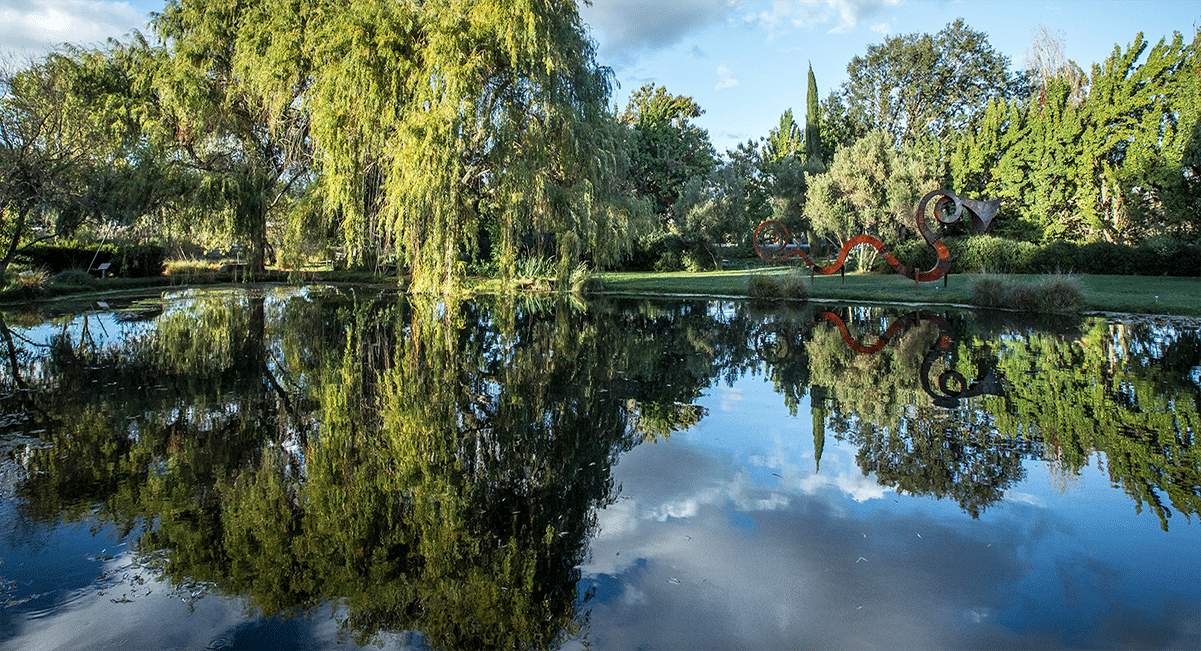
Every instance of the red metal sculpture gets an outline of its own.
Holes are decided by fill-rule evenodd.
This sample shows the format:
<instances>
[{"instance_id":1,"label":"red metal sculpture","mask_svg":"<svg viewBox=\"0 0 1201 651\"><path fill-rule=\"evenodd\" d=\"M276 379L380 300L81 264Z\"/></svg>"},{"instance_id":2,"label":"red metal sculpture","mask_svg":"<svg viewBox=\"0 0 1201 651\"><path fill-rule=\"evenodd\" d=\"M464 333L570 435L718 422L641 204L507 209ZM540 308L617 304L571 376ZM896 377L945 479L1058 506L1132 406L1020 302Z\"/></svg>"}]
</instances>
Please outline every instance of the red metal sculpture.
<instances>
[{"instance_id":1,"label":"red metal sculpture","mask_svg":"<svg viewBox=\"0 0 1201 651\"><path fill-rule=\"evenodd\" d=\"M883 242L871 235L863 234L853 237L843 245L834 264L823 267L818 267L790 236L786 227L778 221L766 221L755 230L754 244L757 254L767 262L776 263L792 257L801 257L810 267L811 273L830 275L842 269L851 250L858 245L867 244L873 246L896 272L919 283L923 281L934 281L945 277L951 266L951 257L948 248L934 234L925 223L925 210L931 200L937 198L934 205L935 219L944 224L954 223L960 219L965 207L971 216L975 232L981 234L987 231L1000 205L1000 200L982 201L961 197L947 190L940 189L928 193L920 200L916 213L916 225L920 234L937 255L937 261L934 267L926 271L912 270L901 263L885 249ZM945 217L948 207L953 203L955 210L951 217Z\"/></svg>"}]
</instances>

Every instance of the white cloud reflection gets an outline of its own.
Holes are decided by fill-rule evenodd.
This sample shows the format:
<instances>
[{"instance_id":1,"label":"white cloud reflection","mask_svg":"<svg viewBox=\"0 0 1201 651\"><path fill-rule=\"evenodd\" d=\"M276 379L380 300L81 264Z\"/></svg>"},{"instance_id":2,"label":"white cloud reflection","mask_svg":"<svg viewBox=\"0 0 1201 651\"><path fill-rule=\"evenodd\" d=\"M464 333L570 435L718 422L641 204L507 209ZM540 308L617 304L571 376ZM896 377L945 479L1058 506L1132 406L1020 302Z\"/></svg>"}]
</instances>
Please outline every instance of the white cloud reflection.
<instances>
[{"instance_id":1,"label":"white cloud reflection","mask_svg":"<svg viewBox=\"0 0 1201 651\"><path fill-rule=\"evenodd\" d=\"M891 492L857 470L853 450L828 440L819 474L794 442L760 440L758 454L741 456L680 436L658 445L644 445L624 454L614 471L614 481L623 485L623 496L598 514L599 533L592 539L589 562L581 566L581 589L589 591L589 624L582 639L596 650L639 648L830 648L903 650L961 648L1018 649L1072 646L1107 647L1112 620L1117 639L1137 639L1138 631L1156 630L1181 649L1199 639L1185 614L1198 600L1124 603L1138 577L1124 576L1120 560L1091 558L1095 552L1056 512L1020 491L987 518L975 519L931 498L881 499ZM693 432L695 437L723 441L711 421L706 432ZM738 421L743 428L753 427L751 410ZM1163 614L1134 612L1159 607ZM753 405L754 391L743 395Z\"/></svg>"}]
</instances>

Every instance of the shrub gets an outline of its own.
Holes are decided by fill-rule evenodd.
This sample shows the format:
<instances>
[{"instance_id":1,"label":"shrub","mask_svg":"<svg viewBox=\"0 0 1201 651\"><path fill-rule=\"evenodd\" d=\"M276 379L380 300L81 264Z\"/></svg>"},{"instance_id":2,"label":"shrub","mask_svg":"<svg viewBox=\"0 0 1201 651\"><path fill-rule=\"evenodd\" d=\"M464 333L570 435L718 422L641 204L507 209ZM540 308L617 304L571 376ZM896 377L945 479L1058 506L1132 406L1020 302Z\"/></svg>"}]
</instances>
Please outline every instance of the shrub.
<instances>
[{"instance_id":1,"label":"shrub","mask_svg":"<svg viewBox=\"0 0 1201 651\"><path fill-rule=\"evenodd\" d=\"M18 275L14 287L18 294L27 299L34 299L40 297L45 294L47 287L50 274L47 270L43 269L21 271Z\"/></svg>"},{"instance_id":2,"label":"shrub","mask_svg":"<svg viewBox=\"0 0 1201 651\"><path fill-rule=\"evenodd\" d=\"M1112 274L1127 275L1139 273L1141 269L1145 269L1147 265L1137 263L1135 249L1103 241L1094 241L1078 246L1074 270L1082 273L1095 274Z\"/></svg>"},{"instance_id":3,"label":"shrub","mask_svg":"<svg viewBox=\"0 0 1201 651\"><path fill-rule=\"evenodd\" d=\"M1070 242L1056 241L1044 245L1038 248L1031 257L1027 273L1050 273L1064 271L1073 271L1078 269L1077 258L1077 245Z\"/></svg>"},{"instance_id":4,"label":"shrub","mask_svg":"<svg viewBox=\"0 0 1201 651\"><path fill-rule=\"evenodd\" d=\"M747 295L753 299L772 299L780 297L780 286L773 277L763 274L751 274L748 280Z\"/></svg>"},{"instance_id":5,"label":"shrub","mask_svg":"<svg viewBox=\"0 0 1201 651\"><path fill-rule=\"evenodd\" d=\"M53 273L75 268L93 268L104 263L110 264L109 275L125 277L146 277L162 275L166 251L161 245L145 244L119 245L115 244L87 245L71 242L63 242L56 244L35 244L21 251L18 257L26 261L32 266L43 267Z\"/></svg>"},{"instance_id":6,"label":"shrub","mask_svg":"<svg viewBox=\"0 0 1201 651\"><path fill-rule=\"evenodd\" d=\"M712 270L714 266L712 259L705 253L695 250L689 250L681 253L681 261L685 269L690 272L698 272Z\"/></svg>"},{"instance_id":7,"label":"shrub","mask_svg":"<svg viewBox=\"0 0 1201 651\"><path fill-rule=\"evenodd\" d=\"M956 273L975 273L987 271L1005 273L1024 273L1028 271L1031 259L1039 248L1035 244L986 235L975 235L969 237L949 239L947 244L952 256L952 271Z\"/></svg>"},{"instance_id":8,"label":"shrub","mask_svg":"<svg viewBox=\"0 0 1201 651\"><path fill-rule=\"evenodd\" d=\"M602 278L592 273L585 264L581 263L573 270L570 279L571 291L579 294L599 292L604 290L605 284Z\"/></svg>"},{"instance_id":9,"label":"shrub","mask_svg":"<svg viewBox=\"0 0 1201 651\"><path fill-rule=\"evenodd\" d=\"M683 271L685 267L680 251L665 251L655 261L653 265L654 271L661 272L668 272Z\"/></svg>"},{"instance_id":10,"label":"shrub","mask_svg":"<svg viewBox=\"0 0 1201 651\"><path fill-rule=\"evenodd\" d=\"M802 272L799 268L793 268L786 273L783 277L779 279L780 295L785 298L807 300L810 292L810 281L807 275Z\"/></svg>"},{"instance_id":11,"label":"shrub","mask_svg":"<svg viewBox=\"0 0 1201 651\"><path fill-rule=\"evenodd\" d=\"M978 306L992 308L999 308L1006 307L1006 298L1008 286L1005 280L996 276L985 275L976 280L972 288L972 303Z\"/></svg>"},{"instance_id":12,"label":"shrub","mask_svg":"<svg viewBox=\"0 0 1201 651\"><path fill-rule=\"evenodd\" d=\"M58 273L49 279L52 284L76 287L90 287L96 284L96 279L83 268L74 268Z\"/></svg>"},{"instance_id":13,"label":"shrub","mask_svg":"<svg viewBox=\"0 0 1201 651\"><path fill-rule=\"evenodd\" d=\"M933 267L937 260L935 253L923 239L919 237L902 242L889 252L902 264L912 269L924 270Z\"/></svg>"},{"instance_id":14,"label":"shrub","mask_svg":"<svg viewBox=\"0 0 1201 651\"><path fill-rule=\"evenodd\" d=\"M683 266L679 256L686 247L683 238L677 234L664 231L660 231L644 237L637 241L633 249L628 255L621 268L629 270L648 271L675 271L682 270Z\"/></svg>"},{"instance_id":15,"label":"shrub","mask_svg":"<svg viewBox=\"0 0 1201 651\"><path fill-rule=\"evenodd\" d=\"M1083 301L1083 293L1082 286L1078 279L1062 273L1048 274L1043 280L1030 284L1013 284L1007 280L996 276L986 275L977 280L972 288L972 303L981 307L1009 309L1023 312L1046 313L1073 313L1078 312Z\"/></svg>"},{"instance_id":16,"label":"shrub","mask_svg":"<svg viewBox=\"0 0 1201 651\"><path fill-rule=\"evenodd\" d=\"M1139 254L1140 274L1151 275L1193 276L1201 272L1201 245L1186 243L1166 235L1156 235L1146 239L1137 248Z\"/></svg>"},{"instance_id":17,"label":"shrub","mask_svg":"<svg viewBox=\"0 0 1201 651\"><path fill-rule=\"evenodd\" d=\"M1051 274L1035 285L1040 293L1040 312L1057 313L1074 313L1079 311L1083 296L1083 287L1078 278L1062 273Z\"/></svg>"},{"instance_id":18,"label":"shrub","mask_svg":"<svg viewBox=\"0 0 1201 651\"><path fill-rule=\"evenodd\" d=\"M759 300L790 299L807 300L810 292L810 285L808 277L798 269L792 269L782 276L772 276L764 274L754 274L749 277L748 282L747 293L750 298Z\"/></svg>"}]
</instances>

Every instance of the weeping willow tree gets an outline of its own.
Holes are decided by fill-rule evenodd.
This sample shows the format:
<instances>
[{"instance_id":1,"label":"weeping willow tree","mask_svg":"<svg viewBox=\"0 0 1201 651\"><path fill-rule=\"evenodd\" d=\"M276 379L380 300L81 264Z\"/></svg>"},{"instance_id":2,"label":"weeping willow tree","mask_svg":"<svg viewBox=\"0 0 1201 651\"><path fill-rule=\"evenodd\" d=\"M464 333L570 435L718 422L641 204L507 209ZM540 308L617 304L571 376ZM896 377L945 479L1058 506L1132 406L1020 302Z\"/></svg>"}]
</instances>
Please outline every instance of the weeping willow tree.
<instances>
[{"instance_id":1,"label":"weeping willow tree","mask_svg":"<svg viewBox=\"0 0 1201 651\"><path fill-rule=\"evenodd\" d=\"M561 280L582 260L597 265L617 259L643 211L618 185L624 176L622 132L606 109L612 86L611 72L595 63L595 46L587 37L573 1L563 0L435 0L328 0L306 3L260 0L247 15L237 65L265 96L278 96L280 111L294 102L289 89L304 87L324 214L342 236L349 264L364 266L387 255L409 271L414 291L449 292L461 282L469 259L491 250L503 275L512 275L522 239L535 235L553 243Z\"/></svg>"}]
</instances>

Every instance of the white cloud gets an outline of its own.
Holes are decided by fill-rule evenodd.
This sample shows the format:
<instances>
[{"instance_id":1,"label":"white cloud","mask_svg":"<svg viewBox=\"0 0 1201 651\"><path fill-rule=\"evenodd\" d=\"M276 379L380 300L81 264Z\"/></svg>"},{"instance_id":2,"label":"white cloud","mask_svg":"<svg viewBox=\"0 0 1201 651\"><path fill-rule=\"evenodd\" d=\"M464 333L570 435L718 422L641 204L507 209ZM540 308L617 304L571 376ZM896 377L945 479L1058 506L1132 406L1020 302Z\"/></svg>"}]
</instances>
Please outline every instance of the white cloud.
<instances>
[{"instance_id":1,"label":"white cloud","mask_svg":"<svg viewBox=\"0 0 1201 651\"><path fill-rule=\"evenodd\" d=\"M643 52L668 48L682 41L688 35L699 31L712 24L723 23L731 19L736 9L735 5L724 0L694 0L686 2L673 2L653 3L640 0L594 0L593 4L580 6L581 18L601 44L600 58L605 62L620 65L628 64Z\"/></svg>"},{"instance_id":2,"label":"white cloud","mask_svg":"<svg viewBox=\"0 0 1201 651\"><path fill-rule=\"evenodd\" d=\"M1028 493L1010 490L1006 492L1005 499L1010 502L1027 504L1041 508L1045 507L1044 501L1037 496Z\"/></svg>"},{"instance_id":3,"label":"white cloud","mask_svg":"<svg viewBox=\"0 0 1201 651\"><path fill-rule=\"evenodd\" d=\"M892 30L890 25L886 22L883 22L872 25L870 29L875 32L885 35L891 34Z\"/></svg>"},{"instance_id":4,"label":"white cloud","mask_svg":"<svg viewBox=\"0 0 1201 651\"><path fill-rule=\"evenodd\" d=\"M142 29L148 18L127 2L113 2L101 0L0 0L0 54L21 58L41 56L64 42L86 46L102 44L109 37L120 37L134 29Z\"/></svg>"},{"instance_id":5,"label":"white cloud","mask_svg":"<svg viewBox=\"0 0 1201 651\"><path fill-rule=\"evenodd\" d=\"M727 88L735 87L739 85L738 79L734 76L732 71L725 66L719 66L716 71L721 81L715 86L715 90L721 90Z\"/></svg>"},{"instance_id":6,"label":"white cloud","mask_svg":"<svg viewBox=\"0 0 1201 651\"><path fill-rule=\"evenodd\" d=\"M885 8L899 5L902 0L807 0L777 1L772 4L771 9L748 15L745 20L758 24L767 31L769 40L785 32L787 26L806 30L831 25L826 29L830 33L846 33L852 31L862 22Z\"/></svg>"}]
</instances>

